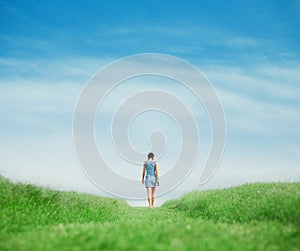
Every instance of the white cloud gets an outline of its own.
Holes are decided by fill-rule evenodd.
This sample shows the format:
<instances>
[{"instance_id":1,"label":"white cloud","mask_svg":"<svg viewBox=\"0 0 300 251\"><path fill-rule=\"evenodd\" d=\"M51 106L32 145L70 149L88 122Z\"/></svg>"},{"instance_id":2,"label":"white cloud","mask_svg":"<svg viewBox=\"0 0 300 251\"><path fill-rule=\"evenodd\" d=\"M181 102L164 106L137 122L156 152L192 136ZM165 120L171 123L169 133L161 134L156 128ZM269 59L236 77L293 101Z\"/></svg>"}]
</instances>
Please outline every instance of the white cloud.
<instances>
[{"instance_id":1,"label":"white cloud","mask_svg":"<svg viewBox=\"0 0 300 251\"><path fill-rule=\"evenodd\" d=\"M59 58L50 60L40 59L36 59L32 60L28 59L8 58L2 57L0 59L0 66L3 72L1 82L5 79L6 75L10 79L8 80L15 79L22 80L25 82L40 80L50 83L55 84L59 84L61 81L66 82L71 79L74 84L74 82L81 83L83 81L87 81L89 77L102 67L111 62L110 58L105 59L101 58L100 59L96 58L83 57L71 58Z\"/></svg>"},{"instance_id":2,"label":"white cloud","mask_svg":"<svg viewBox=\"0 0 300 251\"><path fill-rule=\"evenodd\" d=\"M211 82L221 88L228 89L237 92L242 92L257 95L265 95L266 98L283 99L290 101L294 100L299 101L300 89L299 85L300 81L300 63L296 62L295 63L291 62L290 65L258 65L255 67L250 67L247 69L243 69L239 67L213 66L203 67Z\"/></svg>"},{"instance_id":3,"label":"white cloud","mask_svg":"<svg viewBox=\"0 0 300 251\"><path fill-rule=\"evenodd\" d=\"M248 182L262 179L279 180L281 176L287 179L298 177L300 172L296 168L300 149L299 145L300 105L299 107L300 87L299 63L294 63L293 66L267 65L263 67L255 67L247 69L211 65L200 69L207 75L219 94L227 116L227 126L230 133L223 161L215 176L205 188L213 187L219 184L226 186L235 185L240 181ZM51 184L55 187L70 189L77 186L79 190L97 193L97 189L89 182L78 167L73 147L71 130L73 110L84 81L68 78L69 75L88 79L104 61L92 59L90 65L88 57L58 62L54 61L41 63L52 71L46 71L38 77L26 76L16 78L8 74L2 77L0 87L1 136L10 142L0 141L0 149L4 156L0 162L0 169L3 174L14 178L44 184ZM12 73L18 67L24 67L23 71L28 72L30 67L39 67L39 63L28 61L5 59L1 58L2 67L9 67ZM197 188L200 170L198 169L181 185L169 196L175 197L185 191ZM182 100L191 106L192 111L199 110L199 104L182 91L183 86L174 88L170 85L166 84L164 88L183 95ZM53 74L57 69L60 80L55 82L45 76ZM253 138L253 132L259 134L265 145L260 147L261 142L255 142ZM134 90L143 89L143 82L136 81ZM202 158L201 165L206 160L202 153L207 149L201 149ZM115 96L110 102L114 104L118 100ZM258 149L268 151L263 154L259 154ZM32 129L30 134L26 128ZM158 82L156 88L161 87ZM284 136L278 138L279 133ZM277 141L274 146L274 137ZM245 132L241 134L239 130Z\"/></svg>"},{"instance_id":4,"label":"white cloud","mask_svg":"<svg viewBox=\"0 0 300 251\"><path fill-rule=\"evenodd\" d=\"M71 123L72 115L79 91L81 90L80 86L69 82L62 82L58 85L54 85L51 83L43 83L39 81L27 81L3 81L0 87L0 108L2 116L0 119L2 122L2 131L13 134L13 130L18 130L18 134L30 133L31 136L35 132L42 132L47 133L56 132L56 133L65 131L71 129Z\"/></svg>"},{"instance_id":5,"label":"white cloud","mask_svg":"<svg viewBox=\"0 0 300 251\"><path fill-rule=\"evenodd\" d=\"M247 37L230 37L222 41L228 46L235 47L233 46L244 47L255 47L259 45L258 40L256 39L251 38Z\"/></svg>"},{"instance_id":6,"label":"white cloud","mask_svg":"<svg viewBox=\"0 0 300 251\"><path fill-rule=\"evenodd\" d=\"M300 123L300 106L299 102L300 92L300 67L299 63L294 63L293 67L285 66L272 65L242 70L241 68L231 67L209 66L205 72L209 78L211 82L217 89L223 103L229 124L245 130L270 134L278 132L284 132L290 135L295 132L299 134L298 126Z\"/></svg>"}]
</instances>

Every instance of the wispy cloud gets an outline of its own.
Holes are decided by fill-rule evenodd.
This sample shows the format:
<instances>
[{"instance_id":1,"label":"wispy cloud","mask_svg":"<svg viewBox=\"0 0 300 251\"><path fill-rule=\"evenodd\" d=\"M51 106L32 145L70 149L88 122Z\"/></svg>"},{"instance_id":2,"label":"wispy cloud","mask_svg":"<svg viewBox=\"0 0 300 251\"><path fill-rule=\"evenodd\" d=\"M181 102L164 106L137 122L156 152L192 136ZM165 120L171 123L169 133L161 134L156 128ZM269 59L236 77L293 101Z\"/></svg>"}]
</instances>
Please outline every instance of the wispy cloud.
<instances>
[{"instance_id":1,"label":"wispy cloud","mask_svg":"<svg viewBox=\"0 0 300 251\"><path fill-rule=\"evenodd\" d=\"M276 63L276 64L263 65L259 64L255 66L249 66L247 69L239 67L215 66L205 66L203 67L211 81L216 83L220 88L229 89L235 89L236 92L244 92L244 94L251 94L263 99L277 101L287 101L291 102L295 101L299 101L299 97L300 89L298 85L300 81L300 66L299 62L292 62L280 65Z\"/></svg>"},{"instance_id":2,"label":"wispy cloud","mask_svg":"<svg viewBox=\"0 0 300 251\"><path fill-rule=\"evenodd\" d=\"M260 43L259 42L257 39L246 37L234 37L234 36L223 40L223 43L231 47L236 47L234 46L243 47L255 47L259 46Z\"/></svg>"},{"instance_id":3,"label":"wispy cloud","mask_svg":"<svg viewBox=\"0 0 300 251\"><path fill-rule=\"evenodd\" d=\"M298 114L300 114L299 102L300 90L298 83L300 82L300 65L295 63L292 68L286 65L280 66L276 64L261 67L261 66L245 69L233 67L221 67L217 66L207 67L206 73L211 81L216 87L223 102L228 122L232 126L245 130L265 134L275 134L280 132L290 136L299 134L298 126L300 122ZM229 129L235 130L231 126Z\"/></svg>"},{"instance_id":4,"label":"wispy cloud","mask_svg":"<svg viewBox=\"0 0 300 251\"><path fill-rule=\"evenodd\" d=\"M39 58L31 59L27 59L0 57L0 69L1 75L0 84L5 79L9 80L13 79L23 83L24 84L34 81L42 80L54 84L58 84L62 81L70 81L80 83L83 81L87 81L89 77L102 67L108 63L112 61L111 58L102 58L82 57L72 58L68 57L49 59L43 59Z\"/></svg>"},{"instance_id":5,"label":"wispy cloud","mask_svg":"<svg viewBox=\"0 0 300 251\"><path fill-rule=\"evenodd\" d=\"M201 68L218 91L222 100L225 110L230 119L231 125L246 130L269 134L278 131L284 131L288 134L295 130L298 123L300 89L298 85L300 81L300 64L295 62L281 66L277 64L260 66L244 69L218 65L205 66ZM27 114L27 118L30 119L30 114L44 113L46 114L72 112L73 107L80 90L85 82L96 71L105 64L106 60L91 58L68 59L56 61L39 61L1 58L0 62L2 69L8 69L0 81L2 109L5 107L7 116L16 118L22 114ZM134 85L136 90L142 91L142 84L138 79ZM21 74L34 71L36 74L32 77ZM177 89L173 87L168 89L175 94ZM193 101L192 105L197 109L198 105ZM143 83L151 87L151 82L147 82ZM164 84L158 82L156 88ZM18 77L14 76L14 71Z\"/></svg>"},{"instance_id":6,"label":"wispy cloud","mask_svg":"<svg viewBox=\"0 0 300 251\"><path fill-rule=\"evenodd\" d=\"M105 64L106 59L88 58L79 57L62 61L39 61L1 58L2 69L8 68L7 74L0 78L1 135L11 140L11 146L5 150L4 142L0 146L5 151L21 150L15 144L19 141L18 145L23 146L31 140L37 140L28 144L28 149L34 149L42 146L47 138L47 150L49 154L41 154L42 158L37 158L35 152L26 151L26 161L33 164L22 165L27 174L18 167L21 163L8 158L2 160L2 170L12 177L17 174L28 179L46 174L49 179L44 179L44 183L56 178L48 171L57 170L60 174L68 176L76 162L73 150L71 128L72 117L77 98L86 80L99 68ZM299 98L300 94L299 85L299 63L292 62L288 64L254 65L248 68L240 67L233 67L212 64L199 67L208 77L220 96L227 118L227 127L229 135L230 147L225 156L230 156L224 167L226 172L231 174L235 172L236 165L244 162L256 164L247 159L247 156L255 156L265 163L264 172L250 171L243 175L241 170L239 174L244 181L255 180L259 177L266 177L273 162L263 156L257 156L257 149L266 146L269 152L278 152L278 147L267 142L277 139L280 144L284 144L287 149L293 149L293 154L298 153L300 149L297 148L300 135L299 127L300 121ZM191 106L192 111L199 111L199 105L195 102L179 87L174 88L167 83L157 81L155 88L163 87L175 94L182 95L181 100ZM151 85L151 81L140 81L136 79L132 89L124 88L122 93L129 94L131 90L141 91L147 86ZM67 187L74 186L82 177L79 171L75 176L70 177ZM283 164L283 159L278 160L278 167L273 173L273 180L282 175L279 163ZM49 134L54 139L64 142L58 153L55 142L49 140ZM36 75L18 74L17 79L13 73L15 68L18 73L33 71L39 74ZM254 139L259 139L260 146L249 150L249 141L256 145ZM192 183L183 183L182 187L191 187L197 183L195 175ZM116 105L121 99L113 95L109 102ZM42 165L45 158L48 162L41 171L37 171L37 166ZM286 168L295 174L292 160ZM110 153L110 158L116 160L113 156L111 143L107 142ZM234 184L238 181L229 178L224 184ZM238 157L234 152L237 147L241 152ZM51 74L57 74L58 78L54 81ZM84 189L96 191L87 185ZM132 175L136 176L136 169L132 169ZM288 157L288 152L283 152L282 156ZM63 166L67 166L65 170L58 171ZM113 161L112 165L118 166L117 162ZM217 184L212 182L211 187ZM110 107L106 107L108 113ZM203 148L203 140L200 144ZM234 164L230 168L230 162ZM220 177L216 179L220 182Z\"/></svg>"}]
</instances>

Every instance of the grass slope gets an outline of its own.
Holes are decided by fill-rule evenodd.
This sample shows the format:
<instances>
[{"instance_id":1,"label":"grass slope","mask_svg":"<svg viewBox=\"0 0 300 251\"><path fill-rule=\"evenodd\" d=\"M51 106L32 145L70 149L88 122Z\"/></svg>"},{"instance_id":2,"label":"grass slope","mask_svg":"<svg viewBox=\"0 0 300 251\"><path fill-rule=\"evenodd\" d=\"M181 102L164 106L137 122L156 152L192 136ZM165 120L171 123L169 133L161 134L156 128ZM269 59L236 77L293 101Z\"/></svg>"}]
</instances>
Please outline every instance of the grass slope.
<instances>
[{"instance_id":1,"label":"grass slope","mask_svg":"<svg viewBox=\"0 0 300 251\"><path fill-rule=\"evenodd\" d=\"M155 209L131 207L124 201L117 199L104 198L91 195L55 191L30 185L12 183L0 176L0 250L168 250L299 250L300 242L300 183L262 183L250 184L228 189L188 193L180 199L166 202L163 206Z\"/></svg>"}]
</instances>

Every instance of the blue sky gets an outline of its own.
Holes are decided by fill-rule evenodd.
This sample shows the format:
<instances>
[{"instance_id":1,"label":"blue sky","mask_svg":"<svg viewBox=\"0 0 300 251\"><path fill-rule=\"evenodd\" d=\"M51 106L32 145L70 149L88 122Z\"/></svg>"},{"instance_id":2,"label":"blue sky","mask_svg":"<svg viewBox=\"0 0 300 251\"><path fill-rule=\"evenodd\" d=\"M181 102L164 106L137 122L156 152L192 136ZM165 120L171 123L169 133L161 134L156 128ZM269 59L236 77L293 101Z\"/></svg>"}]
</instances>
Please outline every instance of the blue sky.
<instances>
[{"instance_id":1,"label":"blue sky","mask_svg":"<svg viewBox=\"0 0 300 251\"><path fill-rule=\"evenodd\" d=\"M66 1L33 1L29 3L25 1L1 1L1 55L5 57L39 58L48 59L67 57L120 57L147 51L170 53L190 59L225 60L233 64L242 60L251 60L253 53L260 57L259 51L272 60L293 60L299 57L299 1L238 1L224 1L220 2L210 1L188 1L184 3L169 1L77 1L71 5Z\"/></svg>"},{"instance_id":2,"label":"blue sky","mask_svg":"<svg viewBox=\"0 0 300 251\"><path fill-rule=\"evenodd\" d=\"M182 58L197 66L209 79L220 96L227 119L227 142L223 160L213 179L200 189L221 187L262 180L299 180L300 146L300 31L300 0L286 1L77 1L71 4L67 1L1 1L0 6L0 121L1 151L0 170L3 175L11 178L55 187L104 194L93 186L81 171L75 156L72 140L72 117L77 98L86 81L100 68L118 58L134 54L151 52L168 54ZM200 171L198 167L187 180L168 197L175 197L192 189L198 189L197 181ZM181 99L189 99L186 93ZM210 144L205 141L204 150Z\"/></svg>"}]
</instances>

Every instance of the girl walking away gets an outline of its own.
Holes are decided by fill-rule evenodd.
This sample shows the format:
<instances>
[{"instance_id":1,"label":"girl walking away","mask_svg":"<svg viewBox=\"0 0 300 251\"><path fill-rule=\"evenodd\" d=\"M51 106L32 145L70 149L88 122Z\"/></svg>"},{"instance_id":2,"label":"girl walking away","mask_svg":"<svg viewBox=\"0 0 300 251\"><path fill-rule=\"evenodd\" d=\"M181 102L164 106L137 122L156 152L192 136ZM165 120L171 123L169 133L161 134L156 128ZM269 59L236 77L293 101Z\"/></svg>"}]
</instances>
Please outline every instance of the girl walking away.
<instances>
[{"instance_id":1,"label":"girl walking away","mask_svg":"<svg viewBox=\"0 0 300 251\"><path fill-rule=\"evenodd\" d=\"M144 163L143 167L142 176L142 184L146 184L145 185L147 192L149 207L152 208L154 207L155 195L156 187L160 185L159 178L158 165L156 161L154 161L154 155L151 151L148 155L148 160Z\"/></svg>"}]
</instances>

